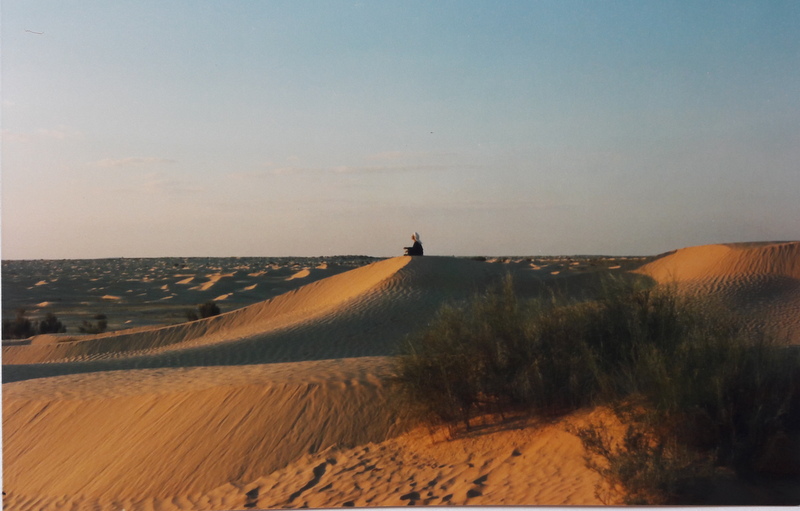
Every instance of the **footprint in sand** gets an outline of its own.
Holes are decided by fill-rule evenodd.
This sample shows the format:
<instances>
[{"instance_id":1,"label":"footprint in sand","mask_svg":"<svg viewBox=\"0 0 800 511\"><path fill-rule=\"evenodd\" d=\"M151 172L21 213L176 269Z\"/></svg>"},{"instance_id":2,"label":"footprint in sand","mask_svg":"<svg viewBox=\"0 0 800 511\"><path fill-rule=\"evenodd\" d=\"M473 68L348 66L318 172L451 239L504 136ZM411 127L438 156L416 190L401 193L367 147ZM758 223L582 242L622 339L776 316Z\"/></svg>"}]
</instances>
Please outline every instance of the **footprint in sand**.
<instances>
[{"instance_id":1,"label":"footprint in sand","mask_svg":"<svg viewBox=\"0 0 800 511\"><path fill-rule=\"evenodd\" d=\"M413 505L417 500L420 500L421 496L419 492L415 491L410 492L399 497L401 501L406 500L410 500L409 505Z\"/></svg>"},{"instance_id":2,"label":"footprint in sand","mask_svg":"<svg viewBox=\"0 0 800 511\"><path fill-rule=\"evenodd\" d=\"M318 484L324 474L325 474L328 462L322 462L322 463L313 468L313 477L308 483L298 490L290 495L287 503L291 503L304 492Z\"/></svg>"},{"instance_id":3,"label":"footprint in sand","mask_svg":"<svg viewBox=\"0 0 800 511\"><path fill-rule=\"evenodd\" d=\"M466 495L468 500L469 499L475 497L482 496L482 492L480 490L476 489L471 489L469 490L468 490Z\"/></svg>"},{"instance_id":4,"label":"footprint in sand","mask_svg":"<svg viewBox=\"0 0 800 511\"><path fill-rule=\"evenodd\" d=\"M245 508L250 509L254 508L258 506L259 492L259 488L257 487L245 493L247 499L245 504Z\"/></svg>"}]
</instances>

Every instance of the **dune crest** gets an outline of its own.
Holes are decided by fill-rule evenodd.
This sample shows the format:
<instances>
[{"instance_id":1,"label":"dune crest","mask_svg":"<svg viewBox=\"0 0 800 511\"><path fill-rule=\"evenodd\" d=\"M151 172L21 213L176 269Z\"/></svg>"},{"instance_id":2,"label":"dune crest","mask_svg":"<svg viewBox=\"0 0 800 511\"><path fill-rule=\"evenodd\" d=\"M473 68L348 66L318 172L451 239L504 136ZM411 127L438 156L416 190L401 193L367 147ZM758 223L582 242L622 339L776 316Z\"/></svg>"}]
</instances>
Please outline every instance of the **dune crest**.
<instances>
[{"instance_id":1,"label":"dune crest","mask_svg":"<svg viewBox=\"0 0 800 511\"><path fill-rule=\"evenodd\" d=\"M168 327L146 328L82 337L72 341L67 337L57 344L46 346L19 345L3 347L4 367L4 382L54 375L107 370L205 365L233 365L355 357L392 355L405 335L424 326L444 301L467 298L505 274L503 266L449 257L399 257L378 262L316 281L267 301L206 319Z\"/></svg>"},{"instance_id":2,"label":"dune crest","mask_svg":"<svg viewBox=\"0 0 800 511\"><path fill-rule=\"evenodd\" d=\"M800 242L755 244L750 243L719 245L711 245L683 248L643 266L638 272L651 276L659 282L664 283L716 278L735 278L752 275L770 275L783 276L800 280Z\"/></svg>"},{"instance_id":3,"label":"dune crest","mask_svg":"<svg viewBox=\"0 0 800 511\"><path fill-rule=\"evenodd\" d=\"M765 332L788 344L800 344L800 242L781 242L777 243L748 243L691 247L677 250L641 267L637 272L646 275L663 284L676 284L690 292L719 299L739 315L751 330Z\"/></svg>"},{"instance_id":4,"label":"dune crest","mask_svg":"<svg viewBox=\"0 0 800 511\"><path fill-rule=\"evenodd\" d=\"M32 364L47 362L86 362L94 360L136 356L151 356L163 351L218 344L246 338L259 337L301 322L307 322L321 314L333 311L339 306L362 294L391 276L408 263L409 258L397 258L379 262L314 282L296 290L266 301L213 317L168 327L145 328L84 337L74 341L66 340L45 350L32 346L4 346L3 351L3 361L5 365ZM130 367L142 367L134 364Z\"/></svg>"}]
</instances>

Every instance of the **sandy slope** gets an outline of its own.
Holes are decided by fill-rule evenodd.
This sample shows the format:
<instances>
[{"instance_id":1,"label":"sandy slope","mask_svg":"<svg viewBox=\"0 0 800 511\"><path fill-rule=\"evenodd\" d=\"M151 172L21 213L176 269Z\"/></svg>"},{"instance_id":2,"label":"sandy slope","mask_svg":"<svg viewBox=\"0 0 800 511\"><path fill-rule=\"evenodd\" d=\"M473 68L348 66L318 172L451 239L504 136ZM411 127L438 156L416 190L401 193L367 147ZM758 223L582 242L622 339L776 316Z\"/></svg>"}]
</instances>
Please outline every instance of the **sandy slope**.
<instances>
[{"instance_id":1,"label":"sandy slope","mask_svg":"<svg viewBox=\"0 0 800 511\"><path fill-rule=\"evenodd\" d=\"M40 376L115 369L265 363L393 354L400 339L408 333L424 325L444 300L466 298L505 273L501 266L460 259L429 257L415 259L400 257L379 262L315 282L270 300L208 319L174 326L101 335L48 345L35 343L25 346L4 346L3 353L5 382Z\"/></svg>"},{"instance_id":2,"label":"sandy slope","mask_svg":"<svg viewBox=\"0 0 800 511\"><path fill-rule=\"evenodd\" d=\"M607 411L581 412L551 423L528 420L497 424L469 435L446 440L439 430L435 435L423 427L384 442L362 445L352 449L331 451L305 456L289 466L244 485L243 490L250 495L249 501L265 508L308 507L438 505L597 505L602 503L595 495L596 486L603 484L598 475L585 467L581 442L567 430L571 427L602 420L615 424ZM229 488L219 488L207 495L209 499L225 497L234 504L236 496ZM245 499L239 505L243 507L249 500Z\"/></svg>"},{"instance_id":3,"label":"sandy slope","mask_svg":"<svg viewBox=\"0 0 800 511\"><path fill-rule=\"evenodd\" d=\"M274 299L210 319L173 327L148 328L60 343L53 337L22 346L4 346L3 405L4 502L6 509L235 509L266 507L433 504L600 504L594 494L597 476L583 467L582 452L576 438L565 431L565 421L585 420L587 411L543 427L506 426L445 443L423 431L410 431L398 420L386 379L390 372L390 356L406 334L424 326L443 301L465 298L511 270L523 291L533 293L556 280L572 288L590 285L593 278L571 262L561 267L535 267L523 262L506 265L428 256L386 260L320 280ZM783 320L786 331L797 335L799 243L750 246L718 246L675 251L642 268L641 272L663 281L690 283L697 291L723 294L733 306L752 307L757 297L772 326Z\"/></svg>"},{"instance_id":4,"label":"sandy slope","mask_svg":"<svg viewBox=\"0 0 800 511\"><path fill-rule=\"evenodd\" d=\"M7 508L47 508L39 499L87 500L105 502L151 498L169 500L173 497L200 493L232 481L251 480L285 465L300 455L337 445L345 447L383 440L400 430L390 413L383 377L387 374L384 360L358 359L235 367L205 367L108 372L60 376L4 386L4 487L8 494Z\"/></svg>"},{"instance_id":5,"label":"sandy slope","mask_svg":"<svg viewBox=\"0 0 800 511\"><path fill-rule=\"evenodd\" d=\"M755 329L766 330L791 344L800 344L800 242L756 243L702 246L685 248L668 254L642 267L639 271L661 283L674 283L693 292L718 298L744 318Z\"/></svg>"},{"instance_id":6,"label":"sandy slope","mask_svg":"<svg viewBox=\"0 0 800 511\"><path fill-rule=\"evenodd\" d=\"M62 498L95 500L151 498L162 499L204 492L227 483L241 483L269 473L302 455L335 445L346 446L381 440L399 432L394 413L386 401L387 360L365 356L390 354L408 331L422 327L442 300L467 296L500 275L498 267L472 261L430 257L422 259L400 258L384 261L318 281L264 303L191 324L90 337L74 342L42 342L4 348L4 379L32 379L4 384L4 434L7 506L32 509L47 507ZM283 364L262 364L288 360L299 362Z\"/></svg>"}]
</instances>

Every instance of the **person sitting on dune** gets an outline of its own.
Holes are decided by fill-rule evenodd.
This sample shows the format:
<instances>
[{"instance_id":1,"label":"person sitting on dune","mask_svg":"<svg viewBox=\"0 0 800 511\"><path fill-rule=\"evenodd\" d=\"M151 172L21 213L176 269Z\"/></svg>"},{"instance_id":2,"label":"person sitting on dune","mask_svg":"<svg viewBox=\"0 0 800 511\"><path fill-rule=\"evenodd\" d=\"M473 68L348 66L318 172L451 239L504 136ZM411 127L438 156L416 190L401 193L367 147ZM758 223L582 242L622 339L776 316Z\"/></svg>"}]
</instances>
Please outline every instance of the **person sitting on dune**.
<instances>
[{"instance_id":1,"label":"person sitting on dune","mask_svg":"<svg viewBox=\"0 0 800 511\"><path fill-rule=\"evenodd\" d=\"M423 248L421 243L419 234L415 231L410 238L414 241L413 247L404 247L406 255L413 256L423 256Z\"/></svg>"}]
</instances>

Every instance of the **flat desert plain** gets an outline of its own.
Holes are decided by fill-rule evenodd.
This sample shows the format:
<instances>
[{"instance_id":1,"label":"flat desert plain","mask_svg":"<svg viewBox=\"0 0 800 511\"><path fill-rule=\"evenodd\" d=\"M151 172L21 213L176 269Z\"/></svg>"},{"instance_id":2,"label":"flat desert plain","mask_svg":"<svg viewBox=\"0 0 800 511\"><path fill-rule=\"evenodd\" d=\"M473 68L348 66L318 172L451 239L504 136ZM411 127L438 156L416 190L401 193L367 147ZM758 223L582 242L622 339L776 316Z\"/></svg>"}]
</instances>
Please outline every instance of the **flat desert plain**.
<instances>
[{"instance_id":1,"label":"flat desert plain","mask_svg":"<svg viewBox=\"0 0 800 511\"><path fill-rule=\"evenodd\" d=\"M604 409L584 409L556 419L489 422L454 437L442 429L414 426L396 408L391 386L392 359L405 337L425 327L443 303L466 299L510 273L520 295L539 296L552 290L577 296L599 283L605 275L642 276L716 297L747 319L751 328L775 333L788 344L800 344L800 242L696 246L649 258L507 258L492 260L433 256L292 264L247 262L233 271L220 262L171 262L143 261L105 276L85 272L79 279L64 267L18 283L18 295L2 297L41 315L49 309L60 318L105 312L113 328L132 326L96 335L60 334L3 342L3 504L8 510L104 509L169 510L426 505L601 505L595 491L604 482L584 465L582 444L569 428L610 414ZM178 324L183 308L213 298L224 307L222 315ZM253 296L259 288L269 294Z\"/></svg>"}]
</instances>

